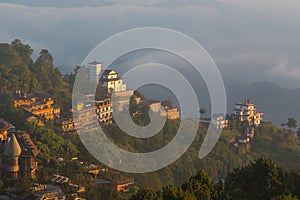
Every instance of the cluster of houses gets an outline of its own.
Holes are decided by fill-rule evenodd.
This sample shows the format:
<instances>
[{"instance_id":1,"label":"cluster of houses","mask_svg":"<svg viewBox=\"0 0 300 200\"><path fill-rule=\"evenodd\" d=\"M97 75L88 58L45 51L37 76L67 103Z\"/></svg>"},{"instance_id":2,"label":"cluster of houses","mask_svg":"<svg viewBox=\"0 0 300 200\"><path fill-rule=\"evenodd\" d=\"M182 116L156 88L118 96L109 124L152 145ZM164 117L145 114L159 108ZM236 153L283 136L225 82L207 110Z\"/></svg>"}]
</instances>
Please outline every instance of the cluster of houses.
<instances>
[{"instance_id":1,"label":"cluster of houses","mask_svg":"<svg viewBox=\"0 0 300 200\"><path fill-rule=\"evenodd\" d=\"M14 99L14 107L17 108L21 108L24 112L24 116L26 121L29 122L36 122L39 126L43 126L46 119L47 120L51 120L55 118L59 118L61 110L59 105L55 104L53 96L48 93L44 92L39 92L31 94L21 93L21 91L20 90L15 92Z\"/></svg>"},{"instance_id":2,"label":"cluster of houses","mask_svg":"<svg viewBox=\"0 0 300 200\"><path fill-rule=\"evenodd\" d=\"M108 95L97 99L95 99L95 95L86 95L85 100L81 102L77 102L76 106L72 109L73 117L74 118L60 119L60 130L63 132L70 132L72 133L79 130L91 130L96 129L99 125L112 123L113 118L112 116L113 112L113 108L111 96L114 95L114 108L120 111L129 106L128 99L134 94L134 90L127 90L126 83L125 85L124 80L115 70L102 70L102 64L96 61L93 61L88 64L87 68L89 72L89 81L98 81L104 89L105 88ZM138 105L148 106L155 112L160 112L161 102L157 102L143 101L138 97L134 99ZM166 111L161 113L161 115L165 115L170 119L175 119L179 118L179 112L177 108L165 107ZM139 112L133 114L136 118L139 114ZM97 118L98 122L93 119Z\"/></svg>"},{"instance_id":3,"label":"cluster of houses","mask_svg":"<svg viewBox=\"0 0 300 200\"><path fill-rule=\"evenodd\" d=\"M249 98L243 102L239 102L235 104L235 110L234 108L233 118L239 122L244 125L244 135L241 136L237 138L232 138L229 142L231 147L234 148L238 148L240 144L241 145L246 145L249 150L251 140L254 136L255 132L255 127L260 126L262 122L263 118L262 117L263 113L258 111L254 104L250 102ZM216 119L217 128L225 128L229 127L230 122L228 118L224 118L221 116L217 116Z\"/></svg>"}]
</instances>

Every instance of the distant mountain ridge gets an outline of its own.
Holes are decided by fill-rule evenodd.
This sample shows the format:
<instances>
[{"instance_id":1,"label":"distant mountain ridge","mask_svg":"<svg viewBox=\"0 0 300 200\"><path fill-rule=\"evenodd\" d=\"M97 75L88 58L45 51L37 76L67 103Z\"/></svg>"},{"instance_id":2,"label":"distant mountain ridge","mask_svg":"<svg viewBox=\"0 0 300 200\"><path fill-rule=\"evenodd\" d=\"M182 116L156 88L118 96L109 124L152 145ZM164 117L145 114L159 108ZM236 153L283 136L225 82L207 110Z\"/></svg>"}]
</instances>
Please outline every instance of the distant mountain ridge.
<instances>
[{"instance_id":1,"label":"distant mountain ridge","mask_svg":"<svg viewBox=\"0 0 300 200\"><path fill-rule=\"evenodd\" d=\"M245 83L239 81L225 80L225 86L227 97L227 113L232 113L236 102L245 100L246 99L250 99L254 103L258 110L264 112L264 116L263 114L264 121L270 121L278 126L280 126L282 122L286 122L289 117L293 117L297 119L300 126L300 102L299 104L300 96L300 89L287 89L280 86L274 83L267 81L254 82L249 84ZM150 86L146 86L140 90L146 97L152 99L163 100L168 98L175 99L171 92L163 89L156 86L155 89ZM201 108L203 106L207 111L209 108L210 101L209 98L209 94L205 85L201 85L199 88L201 99L199 103Z\"/></svg>"}]
</instances>

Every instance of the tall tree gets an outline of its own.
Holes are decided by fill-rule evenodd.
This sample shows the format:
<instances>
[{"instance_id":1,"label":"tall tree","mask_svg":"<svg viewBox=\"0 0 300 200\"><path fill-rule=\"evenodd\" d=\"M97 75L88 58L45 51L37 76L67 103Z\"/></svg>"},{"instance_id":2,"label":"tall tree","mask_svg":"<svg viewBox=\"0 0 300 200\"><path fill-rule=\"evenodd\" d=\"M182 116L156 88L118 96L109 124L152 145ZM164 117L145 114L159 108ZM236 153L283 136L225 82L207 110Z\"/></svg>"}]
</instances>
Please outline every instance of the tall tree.
<instances>
[{"instance_id":1,"label":"tall tree","mask_svg":"<svg viewBox=\"0 0 300 200\"><path fill-rule=\"evenodd\" d=\"M288 128L293 129L297 127L297 120L294 118L288 118L288 119L287 123L283 123L281 124L282 128L283 126L287 126Z\"/></svg>"},{"instance_id":2,"label":"tall tree","mask_svg":"<svg viewBox=\"0 0 300 200\"><path fill-rule=\"evenodd\" d=\"M243 199L247 200L264 199L271 199L283 195L289 195L293 190L293 185L292 180L288 172L287 172L276 164L276 163L270 160L261 158L246 167L240 169L236 169L228 175L226 180L225 189L231 199Z\"/></svg>"}]
</instances>

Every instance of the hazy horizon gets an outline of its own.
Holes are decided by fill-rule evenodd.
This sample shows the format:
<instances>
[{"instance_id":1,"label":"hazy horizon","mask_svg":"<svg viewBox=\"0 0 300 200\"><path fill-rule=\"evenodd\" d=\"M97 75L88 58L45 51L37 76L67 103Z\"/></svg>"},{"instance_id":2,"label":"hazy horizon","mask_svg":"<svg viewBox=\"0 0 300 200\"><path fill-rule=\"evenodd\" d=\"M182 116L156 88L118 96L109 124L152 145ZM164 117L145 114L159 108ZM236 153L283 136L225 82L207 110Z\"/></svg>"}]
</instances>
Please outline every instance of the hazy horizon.
<instances>
[{"instance_id":1,"label":"hazy horizon","mask_svg":"<svg viewBox=\"0 0 300 200\"><path fill-rule=\"evenodd\" d=\"M256 1L218 0L189 0L183 1L177 0L161 1L163 0L143 1L105 1L92 0L84 1L57 1L53 0L39 1L18 1L0 0L0 13L1 21L0 42L10 42L16 38L32 46L35 51L35 58L40 50L46 48L52 53L57 66L63 67L68 71L81 63L89 52L99 43L114 34L133 28L151 26L170 28L185 33L203 45L215 61L225 79L238 80L244 82L271 81L283 87L292 89L300 87L300 59L298 55L300 46L298 20L300 16L300 3L289 0L282 2L278 0L260 2Z\"/></svg>"}]
</instances>

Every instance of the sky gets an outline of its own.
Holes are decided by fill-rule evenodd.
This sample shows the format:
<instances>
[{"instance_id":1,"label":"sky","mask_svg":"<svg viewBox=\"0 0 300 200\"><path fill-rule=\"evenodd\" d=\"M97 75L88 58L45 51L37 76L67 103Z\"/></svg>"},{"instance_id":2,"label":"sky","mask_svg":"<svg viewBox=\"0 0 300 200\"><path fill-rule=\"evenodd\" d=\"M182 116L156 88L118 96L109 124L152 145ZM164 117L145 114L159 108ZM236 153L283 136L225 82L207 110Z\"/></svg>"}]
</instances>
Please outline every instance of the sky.
<instances>
[{"instance_id":1,"label":"sky","mask_svg":"<svg viewBox=\"0 0 300 200\"><path fill-rule=\"evenodd\" d=\"M287 88L300 88L300 28L299 24L300 14L300 1L292 0L267 0L261 1L253 0L126 0L43 0L0 0L0 42L9 42L18 37L22 42L30 45L34 48L36 57L40 50L46 48L53 54L56 65L69 70L80 64L92 49L102 41L119 32L134 28L147 27L161 27L173 29L191 37L201 44L208 52L214 60L224 77L248 82L263 81L271 81Z\"/></svg>"}]
</instances>

